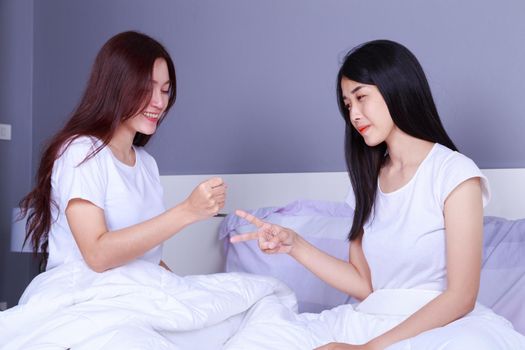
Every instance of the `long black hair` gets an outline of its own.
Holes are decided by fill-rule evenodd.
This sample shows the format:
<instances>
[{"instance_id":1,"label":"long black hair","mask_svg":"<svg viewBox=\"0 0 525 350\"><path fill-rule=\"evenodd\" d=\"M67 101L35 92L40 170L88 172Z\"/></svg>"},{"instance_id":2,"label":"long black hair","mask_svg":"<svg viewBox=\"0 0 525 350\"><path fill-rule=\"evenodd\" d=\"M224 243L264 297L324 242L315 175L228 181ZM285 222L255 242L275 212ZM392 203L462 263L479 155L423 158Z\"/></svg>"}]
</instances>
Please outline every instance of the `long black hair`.
<instances>
[{"instance_id":1,"label":"long black hair","mask_svg":"<svg viewBox=\"0 0 525 350\"><path fill-rule=\"evenodd\" d=\"M387 146L385 142L373 147L367 146L362 137L351 124L348 111L343 101L341 86L342 77L357 82L376 86L384 99L394 123L400 130L414 137L443 145L453 150L458 150L445 130L438 114L424 71L416 58L407 48L400 44L389 40L376 40L359 45L348 52L340 69L337 78L337 97L339 109L346 124L345 129L345 155L348 172L355 196L355 211L352 227L347 238L352 241L363 236L363 226L371 214L377 191L377 186L380 169L384 163Z\"/></svg>"}]
</instances>

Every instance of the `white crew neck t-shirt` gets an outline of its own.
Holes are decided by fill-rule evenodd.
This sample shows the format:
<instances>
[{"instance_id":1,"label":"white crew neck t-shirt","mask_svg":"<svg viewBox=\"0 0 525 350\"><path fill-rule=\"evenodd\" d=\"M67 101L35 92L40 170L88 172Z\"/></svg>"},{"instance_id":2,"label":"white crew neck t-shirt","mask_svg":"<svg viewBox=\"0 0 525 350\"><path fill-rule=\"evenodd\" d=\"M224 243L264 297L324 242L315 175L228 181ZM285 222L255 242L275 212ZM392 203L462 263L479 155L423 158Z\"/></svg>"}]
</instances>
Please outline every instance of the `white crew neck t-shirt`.
<instances>
[{"instance_id":1,"label":"white crew neck t-shirt","mask_svg":"<svg viewBox=\"0 0 525 350\"><path fill-rule=\"evenodd\" d=\"M440 144L435 144L409 182L397 190L389 193L383 193L378 185L376 198L371 215L365 224L362 245L371 273L373 289L418 289L442 291L446 288L446 264L444 210L444 203L450 193L460 184L470 178L479 177L481 181L484 205L486 205L490 197L487 179L471 159ZM346 202L355 209L355 197L351 190Z\"/></svg>"},{"instance_id":2,"label":"white crew neck t-shirt","mask_svg":"<svg viewBox=\"0 0 525 350\"><path fill-rule=\"evenodd\" d=\"M107 146L101 149L94 157L82 163L88 154L101 145L101 141L92 137L79 137L72 142L54 163L51 180L52 190L52 198L58 206L58 210L52 207L53 222L49 234L49 256L46 270L65 263L77 260L83 260L82 256L67 222L65 210L70 200L76 198L84 199L103 209L108 230L112 231L124 228L145 221L158 215L165 211L163 200L163 191L156 162L142 147L134 147L136 161L133 166L126 165L118 160ZM139 258L158 264L162 254L162 245L158 245Z\"/></svg>"}]
</instances>

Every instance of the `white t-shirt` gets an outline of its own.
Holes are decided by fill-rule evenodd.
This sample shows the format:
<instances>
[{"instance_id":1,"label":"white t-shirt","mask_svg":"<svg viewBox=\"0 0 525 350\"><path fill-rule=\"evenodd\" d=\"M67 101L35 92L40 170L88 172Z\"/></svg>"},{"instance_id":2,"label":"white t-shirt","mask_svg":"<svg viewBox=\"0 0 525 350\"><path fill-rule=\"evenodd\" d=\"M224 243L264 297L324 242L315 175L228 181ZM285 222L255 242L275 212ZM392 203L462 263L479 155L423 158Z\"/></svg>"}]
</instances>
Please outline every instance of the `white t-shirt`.
<instances>
[{"instance_id":1,"label":"white t-shirt","mask_svg":"<svg viewBox=\"0 0 525 350\"><path fill-rule=\"evenodd\" d=\"M487 179L471 159L440 144L435 144L408 183L394 192L383 193L378 185L376 198L371 215L365 224L362 245L364 253L371 271L373 289L420 289L442 291L446 288L446 259L445 244L444 203L449 194L460 184L470 178L477 177L481 179L484 206L490 197ZM355 198L351 190L346 202L355 209Z\"/></svg>"},{"instance_id":2,"label":"white t-shirt","mask_svg":"<svg viewBox=\"0 0 525 350\"><path fill-rule=\"evenodd\" d=\"M52 198L58 206L58 211L52 207L53 222L49 234L49 256L46 270L50 269L64 263L76 260L83 260L82 256L67 222L65 211L69 200L76 198L84 199L103 209L108 230L113 231L139 223L161 214L165 210L163 202L163 190L161 186L158 168L154 159L141 147L134 147L136 158L135 166L129 166L121 162L114 156L109 147L105 147L92 158L79 165L101 142L97 138L79 137L71 143L59 158L54 163L51 180L52 190ZM155 263L159 263L162 255L162 244L147 252L141 259Z\"/></svg>"}]
</instances>

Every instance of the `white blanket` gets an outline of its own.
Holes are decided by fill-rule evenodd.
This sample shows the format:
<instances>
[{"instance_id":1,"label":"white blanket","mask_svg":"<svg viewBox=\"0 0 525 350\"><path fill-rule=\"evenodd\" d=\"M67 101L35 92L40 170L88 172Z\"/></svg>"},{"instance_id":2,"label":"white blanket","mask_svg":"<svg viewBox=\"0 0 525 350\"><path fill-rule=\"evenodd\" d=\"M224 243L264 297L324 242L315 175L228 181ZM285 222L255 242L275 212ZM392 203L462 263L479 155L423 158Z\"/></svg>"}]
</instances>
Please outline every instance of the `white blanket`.
<instances>
[{"instance_id":1,"label":"white blanket","mask_svg":"<svg viewBox=\"0 0 525 350\"><path fill-rule=\"evenodd\" d=\"M82 262L61 266L36 277L24 293L19 305L0 314L0 349L181 349L219 349L238 328L244 311L269 294L292 311L296 307L294 294L283 284L272 278L243 274L219 274L203 276L179 277L156 265L141 261L136 261L128 265L101 273L95 273Z\"/></svg>"},{"instance_id":2,"label":"white blanket","mask_svg":"<svg viewBox=\"0 0 525 350\"><path fill-rule=\"evenodd\" d=\"M273 278L237 273L179 277L156 265L139 260L128 265L98 274L92 271L82 262L61 266L40 275L32 282L22 297L19 305L0 314L0 349L90 349L226 349L230 350L285 349L311 349L331 341L363 343L393 327L438 294L434 292L402 290L375 292L358 306L343 305L319 314L296 314L296 297L285 285ZM388 349L478 349L525 349L525 338L511 329L509 323L485 308L479 306L470 315L445 327L427 332L409 340L396 344Z\"/></svg>"}]
</instances>

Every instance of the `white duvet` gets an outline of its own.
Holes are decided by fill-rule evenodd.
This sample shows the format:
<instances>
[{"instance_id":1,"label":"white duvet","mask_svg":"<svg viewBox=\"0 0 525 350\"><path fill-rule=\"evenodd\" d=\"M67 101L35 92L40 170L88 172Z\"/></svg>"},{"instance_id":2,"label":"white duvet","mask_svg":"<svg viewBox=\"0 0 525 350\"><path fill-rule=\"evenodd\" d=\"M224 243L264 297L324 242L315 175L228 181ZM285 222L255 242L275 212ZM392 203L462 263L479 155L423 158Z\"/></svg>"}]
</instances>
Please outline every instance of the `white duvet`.
<instances>
[{"instance_id":1,"label":"white duvet","mask_svg":"<svg viewBox=\"0 0 525 350\"><path fill-rule=\"evenodd\" d=\"M165 349L241 349L246 350L269 349L310 349L332 341L362 343L392 327L436 295L432 292L384 291L374 293L356 308L347 304L319 314L296 314L296 297L285 285L273 278L237 273L179 277L156 265L141 261L98 274L92 271L81 261L61 266L40 275L32 282L22 297L19 305L0 314L0 349ZM471 315L447 327L426 333L407 341L396 344L388 349L525 349L525 339L510 328L508 323L483 307L478 307ZM479 332L487 331L490 335L488 347L472 346L472 337L468 336L470 329ZM459 330L467 336L456 337L455 341L442 341ZM389 310L387 315L381 310Z\"/></svg>"},{"instance_id":2,"label":"white duvet","mask_svg":"<svg viewBox=\"0 0 525 350\"><path fill-rule=\"evenodd\" d=\"M265 297L272 296L291 309L295 306L295 299L290 290L275 279L251 275L231 274L179 277L154 264L138 261L101 273L95 273L81 261L57 267L36 277L26 290L20 301L19 305L0 314L0 349L219 349L239 327L244 312Z\"/></svg>"}]
</instances>

